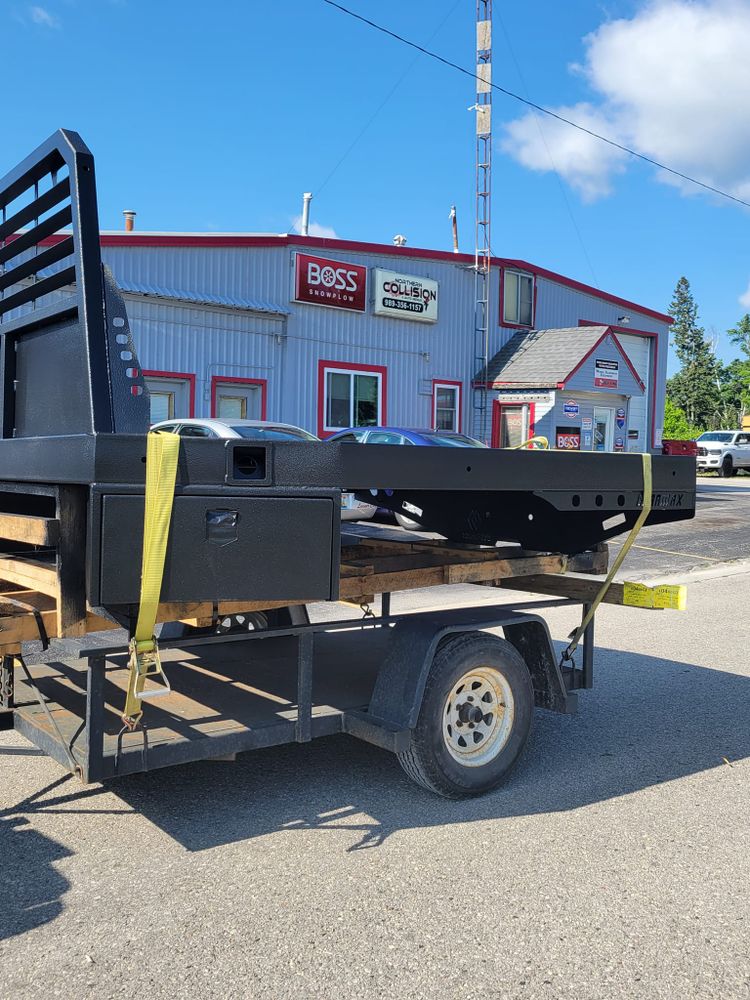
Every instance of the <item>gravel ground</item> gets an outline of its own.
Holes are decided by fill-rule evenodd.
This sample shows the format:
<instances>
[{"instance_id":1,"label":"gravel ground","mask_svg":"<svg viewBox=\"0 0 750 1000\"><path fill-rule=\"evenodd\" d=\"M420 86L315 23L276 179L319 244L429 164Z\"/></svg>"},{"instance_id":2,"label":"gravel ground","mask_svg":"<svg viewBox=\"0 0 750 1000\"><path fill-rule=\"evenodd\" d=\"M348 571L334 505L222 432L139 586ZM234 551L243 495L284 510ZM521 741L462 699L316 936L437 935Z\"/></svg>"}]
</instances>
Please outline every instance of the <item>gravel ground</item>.
<instances>
[{"instance_id":1,"label":"gravel ground","mask_svg":"<svg viewBox=\"0 0 750 1000\"><path fill-rule=\"evenodd\" d=\"M737 998L750 996L750 671L746 654L750 641L750 572L693 579L688 613L649 613L605 606L599 614L597 687L583 695L575 718L538 712L528 750L507 784L495 793L469 802L446 802L411 785L393 756L345 737L244 755L234 763L206 762L83 789L13 732L0 734L0 995L16 999L45 997L239 997L570 998ZM423 603L475 601L493 596L484 588L424 592ZM557 639L573 626L569 609L545 613Z\"/></svg>"}]
</instances>

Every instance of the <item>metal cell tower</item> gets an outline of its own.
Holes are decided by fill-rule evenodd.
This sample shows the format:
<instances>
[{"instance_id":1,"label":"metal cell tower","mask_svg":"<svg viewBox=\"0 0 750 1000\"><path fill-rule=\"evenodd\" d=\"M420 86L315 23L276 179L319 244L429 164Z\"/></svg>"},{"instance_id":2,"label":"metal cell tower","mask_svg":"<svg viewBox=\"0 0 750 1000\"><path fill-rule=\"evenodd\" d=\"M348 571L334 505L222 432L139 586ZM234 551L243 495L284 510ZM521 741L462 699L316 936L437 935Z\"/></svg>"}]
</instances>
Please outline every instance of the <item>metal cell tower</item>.
<instances>
[{"instance_id":1,"label":"metal cell tower","mask_svg":"<svg viewBox=\"0 0 750 1000\"><path fill-rule=\"evenodd\" d=\"M477 39L476 74L476 201L475 230L475 367L478 372L485 371L489 360L489 307L491 248L491 168L492 143L491 126L492 0L476 0L476 35ZM488 391L485 383L474 389L475 433L480 440L488 441Z\"/></svg>"}]
</instances>

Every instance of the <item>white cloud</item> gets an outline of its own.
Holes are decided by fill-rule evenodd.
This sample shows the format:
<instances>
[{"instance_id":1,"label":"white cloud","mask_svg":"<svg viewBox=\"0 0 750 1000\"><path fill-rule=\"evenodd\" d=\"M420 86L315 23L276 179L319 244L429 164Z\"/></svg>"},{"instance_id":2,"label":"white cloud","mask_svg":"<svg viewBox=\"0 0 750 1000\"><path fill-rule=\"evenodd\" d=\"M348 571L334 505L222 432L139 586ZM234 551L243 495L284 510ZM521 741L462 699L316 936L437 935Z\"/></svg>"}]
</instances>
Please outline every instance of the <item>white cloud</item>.
<instances>
[{"instance_id":1,"label":"white cloud","mask_svg":"<svg viewBox=\"0 0 750 1000\"><path fill-rule=\"evenodd\" d=\"M339 237L337 233L333 228L313 222L310 222L308 229L308 235L323 238L338 239ZM293 231L297 233L301 233L302 215L294 216L293 223Z\"/></svg>"},{"instance_id":2,"label":"white cloud","mask_svg":"<svg viewBox=\"0 0 750 1000\"><path fill-rule=\"evenodd\" d=\"M502 148L527 168L538 171L556 170L577 190L584 200L592 201L611 192L611 175L623 171L625 154L580 131L548 117L530 113L508 125ZM560 114L591 130L604 134L609 130L609 124L605 116L587 103L554 109Z\"/></svg>"},{"instance_id":3,"label":"white cloud","mask_svg":"<svg viewBox=\"0 0 750 1000\"><path fill-rule=\"evenodd\" d=\"M738 300L741 305L750 311L750 282L746 291L740 296Z\"/></svg>"},{"instance_id":4,"label":"white cloud","mask_svg":"<svg viewBox=\"0 0 750 1000\"><path fill-rule=\"evenodd\" d=\"M60 22L58 18L45 8L40 6L31 6L29 9L29 16L34 23L49 28L60 28Z\"/></svg>"},{"instance_id":5,"label":"white cloud","mask_svg":"<svg viewBox=\"0 0 750 1000\"><path fill-rule=\"evenodd\" d=\"M745 199L750 196L750 70L750 4L745 0L650 0L632 18L608 21L583 40L587 50L582 64L570 68L585 79L595 95L595 102L552 110L681 171ZM609 192L614 174L622 171L629 158L607 146L541 115L540 121L549 151L539 137L539 126L530 113L509 124L503 148L528 168L551 171L550 155L560 173L589 200ZM696 187L662 171L657 173L659 179L676 185L685 193L697 193Z\"/></svg>"}]
</instances>

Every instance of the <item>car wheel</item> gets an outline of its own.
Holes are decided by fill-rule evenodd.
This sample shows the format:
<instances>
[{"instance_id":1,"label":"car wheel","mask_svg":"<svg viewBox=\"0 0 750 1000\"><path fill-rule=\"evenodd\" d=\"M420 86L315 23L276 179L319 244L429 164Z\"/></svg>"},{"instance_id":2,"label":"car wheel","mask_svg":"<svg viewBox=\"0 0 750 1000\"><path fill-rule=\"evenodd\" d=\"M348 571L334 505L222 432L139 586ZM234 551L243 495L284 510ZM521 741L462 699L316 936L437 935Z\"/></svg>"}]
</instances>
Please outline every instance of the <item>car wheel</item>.
<instances>
[{"instance_id":1,"label":"car wheel","mask_svg":"<svg viewBox=\"0 0 750 1000\"><path fill-rule=\"evenodd\" d=\"M733 462L731 456L725 456L722 462L721 468L719 474L722 477L726 478L730 477L733 473Z\"/></svg>"},{"instance_id":2,"label":"car wheel","mask_svg":"<svg viewBox=\"0 0 750 1000\"><path fill-rule=\"evenodd\" d=\"M410 749L398 755L401 765L412 780L429 790L448 798L458 799L482 794L496 787L504 780L519 757L527 740L533 718L534 696L530 674L519 652L508 641L480 632L453 635L441 643L429 671L417 724L412 732Z\"/></svg>"}]
</instances>

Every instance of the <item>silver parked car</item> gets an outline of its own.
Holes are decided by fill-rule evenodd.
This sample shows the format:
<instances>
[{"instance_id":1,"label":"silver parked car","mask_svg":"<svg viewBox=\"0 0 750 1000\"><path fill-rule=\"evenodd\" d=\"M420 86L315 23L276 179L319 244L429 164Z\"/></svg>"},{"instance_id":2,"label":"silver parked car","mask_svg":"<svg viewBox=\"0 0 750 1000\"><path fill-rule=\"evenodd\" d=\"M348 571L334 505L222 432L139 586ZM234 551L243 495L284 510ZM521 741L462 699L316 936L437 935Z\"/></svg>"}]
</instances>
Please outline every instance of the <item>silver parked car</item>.
<instances>
[{"instance_id":1,"label":"silver parked car","mask_svg":"<svg viewBox=\"0 0 750 1000\"><path fill-rule=\"evenodd\" d=\"M293 441L320 442L317 436L297 426L280 422L243 419L199 418L185 418L156 422L150 429L172 432L185 437L232 439L239 438L258 441ZM376 511L376 507L358 500L352 493L343 493L342 498L342 510L341 515L343 520L360 520L371 519Z\"/></svg>"}]
</instances>

